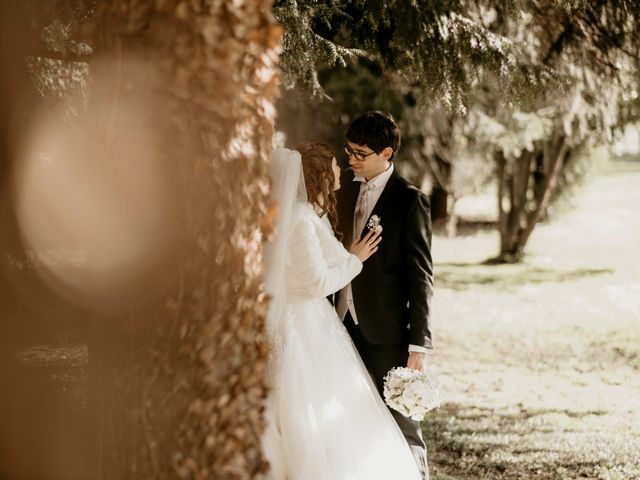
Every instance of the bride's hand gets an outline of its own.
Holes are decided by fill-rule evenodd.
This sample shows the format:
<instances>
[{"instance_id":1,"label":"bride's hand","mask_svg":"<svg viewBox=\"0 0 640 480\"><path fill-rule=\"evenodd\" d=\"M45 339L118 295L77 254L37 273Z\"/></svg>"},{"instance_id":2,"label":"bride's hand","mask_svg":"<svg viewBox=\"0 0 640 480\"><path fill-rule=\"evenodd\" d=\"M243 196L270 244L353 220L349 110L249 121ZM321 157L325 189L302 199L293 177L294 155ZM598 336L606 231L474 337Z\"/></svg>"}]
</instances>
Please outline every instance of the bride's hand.
<instances>
[{"instance_id":1,"label":"bride's hand","mask_svg":"<svg viewBox=\"0 0 640 480\"><path fill-rule=\"evenodd\" d=\"M374 253L378 250L378 245L382 239L381 235L381 231L370 230L366 236L355 242L351 245L350 252L358 257L363 262L369 258Z\"/></svg>"}]
</instances>

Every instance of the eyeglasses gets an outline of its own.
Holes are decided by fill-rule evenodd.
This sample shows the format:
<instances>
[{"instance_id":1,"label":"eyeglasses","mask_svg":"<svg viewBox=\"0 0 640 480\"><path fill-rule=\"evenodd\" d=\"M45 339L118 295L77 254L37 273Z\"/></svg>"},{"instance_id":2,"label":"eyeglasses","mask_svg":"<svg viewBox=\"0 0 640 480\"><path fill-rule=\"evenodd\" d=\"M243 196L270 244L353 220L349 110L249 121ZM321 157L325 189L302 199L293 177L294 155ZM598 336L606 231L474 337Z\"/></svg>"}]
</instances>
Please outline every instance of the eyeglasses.
<instances>
[{"instance_id":1,"label":"eyeglasses","mask_svg":"<svg viewBox=\"0 0 640 480\"><path fill-rule=\"evenodd\" d=\"M344 150L348 157L354 156L356 160L360 161L364 161L368 157L376 153L375 151L365 154L358 152L355 151L350 148L348 144L343 145L344 149Z\"/></svg>"}]
</instances>

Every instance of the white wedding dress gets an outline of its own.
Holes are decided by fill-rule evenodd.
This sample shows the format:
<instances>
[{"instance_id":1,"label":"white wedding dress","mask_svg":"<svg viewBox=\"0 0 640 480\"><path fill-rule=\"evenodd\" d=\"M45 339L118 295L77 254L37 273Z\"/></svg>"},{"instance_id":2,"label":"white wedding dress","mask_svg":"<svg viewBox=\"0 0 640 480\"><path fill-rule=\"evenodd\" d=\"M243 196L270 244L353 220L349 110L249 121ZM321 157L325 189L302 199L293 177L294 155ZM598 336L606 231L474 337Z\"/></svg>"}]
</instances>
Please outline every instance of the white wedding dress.
<instances>
[{"instance_id":1,"label":"white wedding dress","mask_svg":"<svg viewBox=\"0 0 640 480\"><path fill-rule=\"evenodd\" d=\"M360 260L348 252L336 238L326 217L320 218L309 203L297 200L289 211L281 205L281 209L288 218L285 238L280 238L283 255L275 266L268 265L271 255L267 252L267 269L283 267L278 281L273 281L273 271L267 271L267 286L281 288L279 292L270 292L276 296L267 322L272 346L270 368L272 388L266 408L267 428L263 438L263 449L271 467L269 478L275 480L419 480L420 475L408 445L378 393L345 328L326 297L349 283L363 269ZM290 160L292 155L288 150L280 156Z\"/></svg>"}]
</instances>

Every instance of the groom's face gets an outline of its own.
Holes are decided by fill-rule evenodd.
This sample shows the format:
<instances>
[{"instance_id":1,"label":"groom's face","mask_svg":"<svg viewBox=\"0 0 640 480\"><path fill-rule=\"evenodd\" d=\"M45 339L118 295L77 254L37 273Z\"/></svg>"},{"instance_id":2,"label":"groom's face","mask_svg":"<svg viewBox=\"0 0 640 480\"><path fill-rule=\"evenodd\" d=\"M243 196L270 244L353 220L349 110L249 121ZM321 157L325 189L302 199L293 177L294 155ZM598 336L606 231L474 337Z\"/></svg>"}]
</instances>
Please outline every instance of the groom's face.
<instances>
[{"instance_id":1,"label":"groom's face","mask_svg":"<svg viewBox=\"0 0 640 480\"><path fill-rule=\"evenodd\" d=\"M349 157L349 163L354 172L355 176L365 177L367 181L381 173L389 168L391 155L393 154L393 150L389 147L385 148L382 152L377 153L365 145L359 145L348 141L347 145L352 153Z\"/></svg>"}]
</instances>

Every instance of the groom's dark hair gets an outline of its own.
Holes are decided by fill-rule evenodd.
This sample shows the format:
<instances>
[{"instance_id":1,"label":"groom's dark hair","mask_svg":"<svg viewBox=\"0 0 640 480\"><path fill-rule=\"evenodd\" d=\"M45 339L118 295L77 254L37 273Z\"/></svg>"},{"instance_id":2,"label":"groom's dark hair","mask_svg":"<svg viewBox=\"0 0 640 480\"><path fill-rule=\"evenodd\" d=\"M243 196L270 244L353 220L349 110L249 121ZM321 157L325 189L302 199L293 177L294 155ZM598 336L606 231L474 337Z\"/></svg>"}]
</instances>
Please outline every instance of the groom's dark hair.
<instances>
[{"instance_id":1,"label":"groom's dark hair","mask_svg":"<svg viewBox=\"0 0 640 480\"><path fill-rule=\"evenodd\" d=\"M363 146L367 146L378 154L387 147L391 147L394 150L391 159L394 159L397 151L399 150L401 142L401 136L400 131L395 121L391 115L383 111L370 111L353 120L349 126L346 133L346 139L350 142Z\"/></svg>"}]
</instances>

